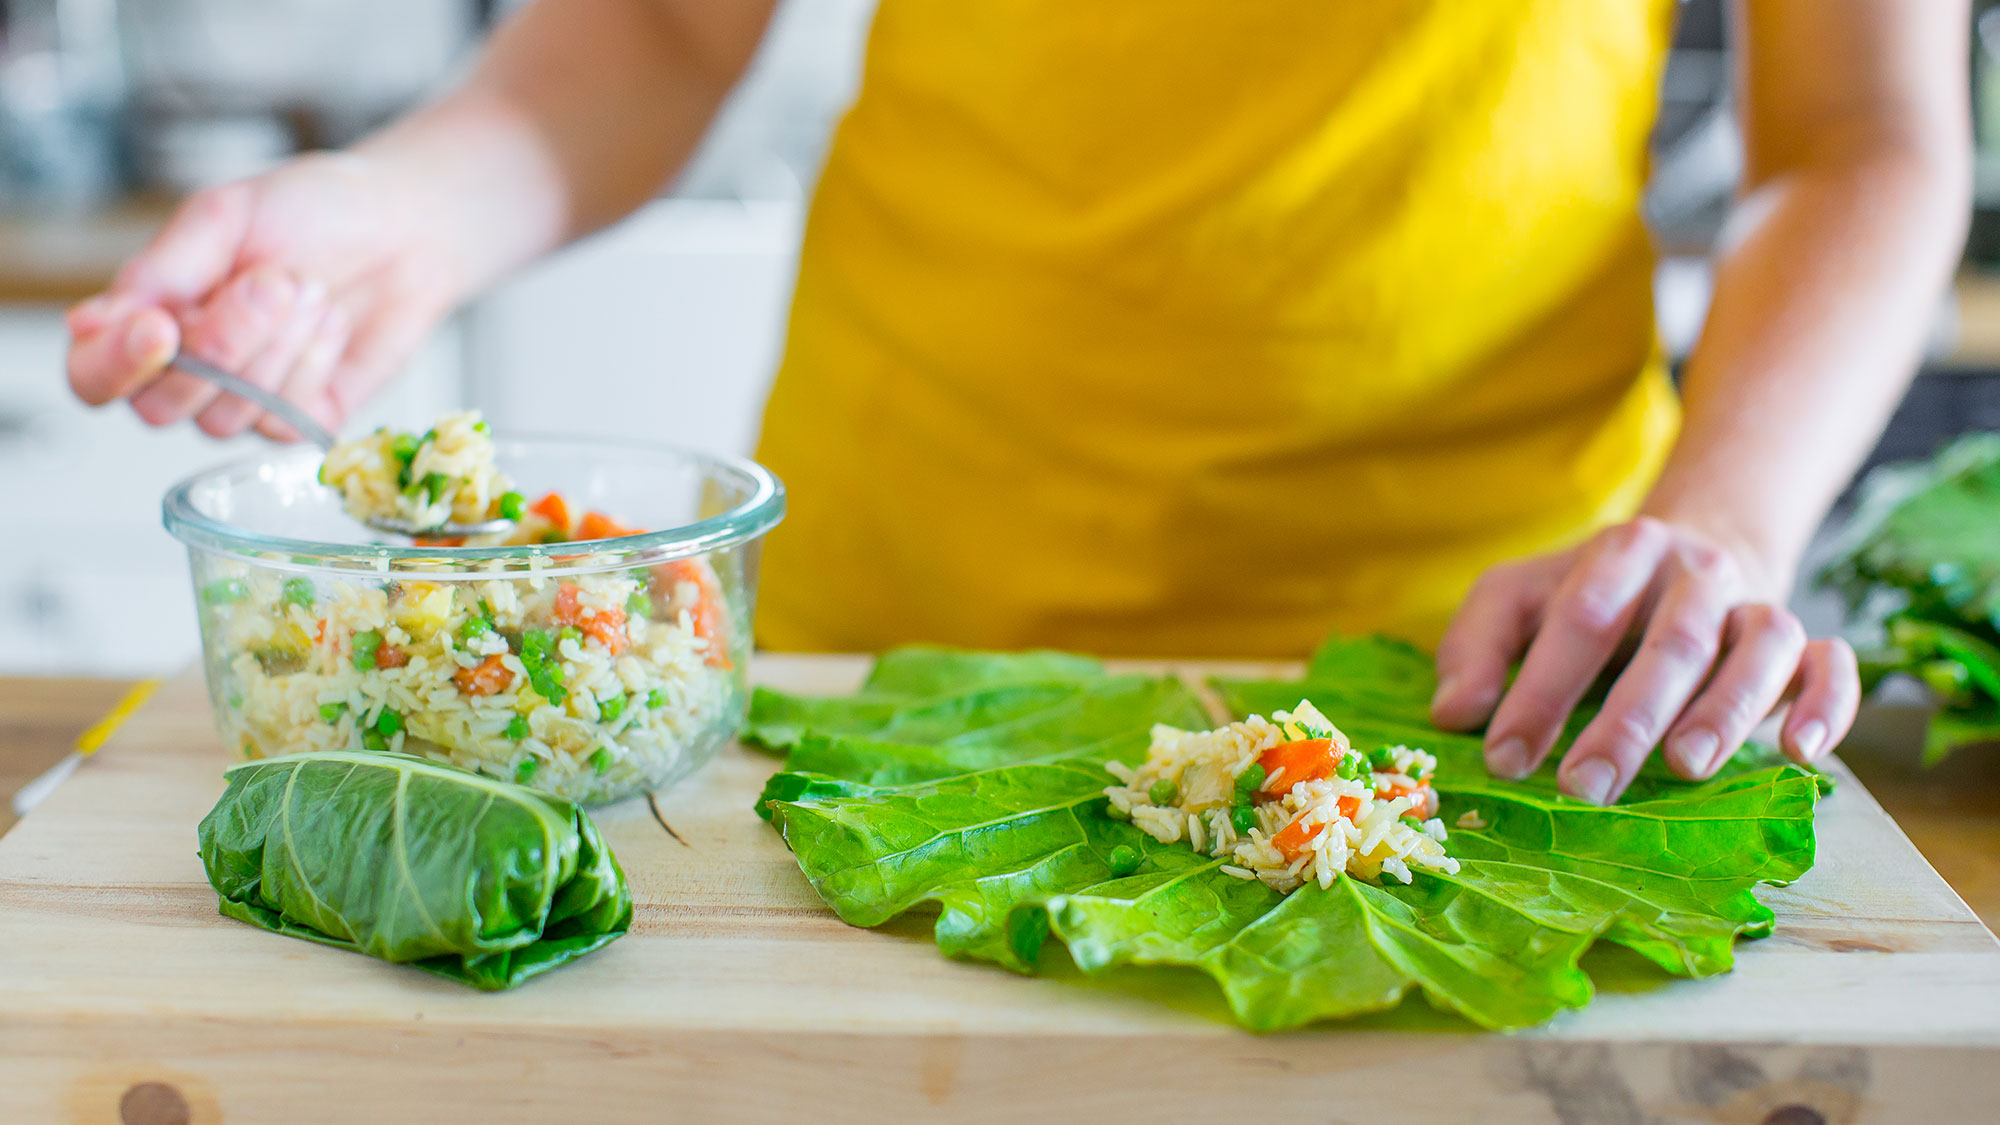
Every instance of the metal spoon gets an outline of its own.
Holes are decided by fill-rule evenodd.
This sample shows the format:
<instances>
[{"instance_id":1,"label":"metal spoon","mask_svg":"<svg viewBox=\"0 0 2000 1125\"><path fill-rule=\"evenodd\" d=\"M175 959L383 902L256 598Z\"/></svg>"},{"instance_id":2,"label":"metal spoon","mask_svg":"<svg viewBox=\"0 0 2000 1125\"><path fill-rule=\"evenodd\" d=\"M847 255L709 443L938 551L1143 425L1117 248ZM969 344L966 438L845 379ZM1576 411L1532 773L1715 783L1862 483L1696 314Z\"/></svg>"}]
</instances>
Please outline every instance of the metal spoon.
<instances>
[{"instance_id":1,"label":"metal spoon","mask_svg":"<svg viewBox=\"0 0 2000 1125\"><path fill-rule=\"evenodd\" d=\"M288 424L303 437L327 452L338 442L336 436L296 405L274 393L257 386L196 357L180 351L168 366L211 383L225 391L248 400ZM514 521L502 518L472 524L446 523L435 527L421 528L407 521L375 516L362 522L377 530L412 537L455 537L485 534L503 531L513 526Z\"/></svg>"}]
</instances>

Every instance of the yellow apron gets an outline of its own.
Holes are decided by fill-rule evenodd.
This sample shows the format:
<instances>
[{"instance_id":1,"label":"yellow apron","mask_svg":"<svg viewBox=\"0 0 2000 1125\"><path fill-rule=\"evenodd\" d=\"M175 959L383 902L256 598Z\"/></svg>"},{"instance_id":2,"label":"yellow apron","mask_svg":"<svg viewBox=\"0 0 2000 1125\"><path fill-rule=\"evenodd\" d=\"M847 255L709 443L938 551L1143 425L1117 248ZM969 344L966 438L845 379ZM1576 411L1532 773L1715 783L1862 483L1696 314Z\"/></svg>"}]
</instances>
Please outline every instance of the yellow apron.
<instances>
[{"instance_id":1,"label":"yellow apron","mask_svg":"<svg viewBox=\"0 0 2000 1125\"><path fill-rule=\"evenodd\" d=\"M773 649L867 650L913 640L1000 647L1050 645L1111 654L1299 656L1330 630L1379 630L1433 642L1473 577L1493 562L1566 544L1633 511L1674 437L1679 412L1653 337L1650 246L1638 210L1673 0L882 0L859 95L837 133L810 215L785 359L767 409L760 456L790 487L790 517L767 544L758 634Z\"/></svg>"}]
</instances>

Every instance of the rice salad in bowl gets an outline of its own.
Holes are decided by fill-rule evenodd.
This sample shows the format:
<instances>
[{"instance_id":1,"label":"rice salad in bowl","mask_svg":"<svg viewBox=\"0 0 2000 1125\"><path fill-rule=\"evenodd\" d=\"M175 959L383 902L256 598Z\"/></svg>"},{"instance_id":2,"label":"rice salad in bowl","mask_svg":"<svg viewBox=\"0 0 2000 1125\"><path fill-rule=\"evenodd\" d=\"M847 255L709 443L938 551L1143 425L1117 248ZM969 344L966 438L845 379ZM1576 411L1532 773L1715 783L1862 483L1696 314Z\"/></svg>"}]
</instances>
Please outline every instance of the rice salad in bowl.
<instances>
[{"instance_id":1,"label":"rice salad in bowl","mask_svg":"<svg viewBox=\"0 0 2000 1125\"><path fill-rule=\"evenodd\" d=\"M1120 783L1106 788L1110 812L1164 843L1185 842L1202 854L1227 860L1221 869L1234 877L1258 880L1283 893L1313 882L1326 889L1343 872L1365 879L1391 878L1410 884L1414 868L1456 873L1459 863L1445 852L1446 834L1432 781L1438 763L1430 753L1400 745L1361 753L1309 700L1293 708L1199 733L1155 726L1147 759L1135 768L1113 760L1105 765Z\"/></svg>"},{"instance_id":2,"label":"rice salad in bowl","mask_svg":"<svg viewBox=\"0 0 2000 1125\"><path fill-rule=\"evenodd\" d=\"M168 494L165 523L190 546L209 688L219 726L232 748L251 758L324 750L411 752L590 805L662 787L705 762L735 733L744 715L750 620L761 537L783 514L783 488L755 464L653 446L555 439L498 442L500 455L522 479L557 485L524 509L512 530L473 541L339 542L334 536L367 534L344 513L344 499L320 483L310 450L292 450L191 477ZM643 531L614 519L607 511L632 512L670 530Z\"/></svg>"}]
</instances>

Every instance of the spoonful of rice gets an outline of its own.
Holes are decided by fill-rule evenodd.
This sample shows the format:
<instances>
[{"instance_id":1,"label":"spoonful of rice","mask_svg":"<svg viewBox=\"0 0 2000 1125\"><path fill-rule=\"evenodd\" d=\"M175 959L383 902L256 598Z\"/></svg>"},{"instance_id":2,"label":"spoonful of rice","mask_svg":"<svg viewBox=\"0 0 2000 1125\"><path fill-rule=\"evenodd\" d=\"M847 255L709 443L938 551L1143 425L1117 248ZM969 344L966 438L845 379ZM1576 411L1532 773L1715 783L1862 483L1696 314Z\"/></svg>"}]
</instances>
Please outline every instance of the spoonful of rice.
<instances>
[{"instance_id":1,"label":"spoonful of rice","mask_svg":"<svg viewBox=\"0 0 2000 1125\"><path fill-rule=\"evenodd\" d=\"M255 403L327 452L318 475L321 483L340 491L347 513L376 530L412 537L456 538L504 532L523 516L526 499L497 468L489 428L475 410L450 414L422 436L383 429L344 443L297 405L183 351L169 365Z\"/></svg>"}]
</instances>

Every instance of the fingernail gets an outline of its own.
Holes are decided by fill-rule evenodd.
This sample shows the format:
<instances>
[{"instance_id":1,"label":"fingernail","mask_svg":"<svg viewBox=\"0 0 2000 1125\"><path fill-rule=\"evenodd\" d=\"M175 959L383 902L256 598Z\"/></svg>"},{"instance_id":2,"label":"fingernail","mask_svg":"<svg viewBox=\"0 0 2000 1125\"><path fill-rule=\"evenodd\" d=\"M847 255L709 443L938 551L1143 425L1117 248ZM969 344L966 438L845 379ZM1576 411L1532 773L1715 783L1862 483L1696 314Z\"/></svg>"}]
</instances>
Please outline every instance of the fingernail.
<instances>
[{"instance_id":1,"label":"fingernail","mask_svg":"<svg viewBox=\"0 0 2000 1125\"><path fill-rule=\"evenodd\" d=\"M1562 786L1571 796L1595 805L1604 805L1608 803L1612 788L1616 781L1616 770L1610 763L1600 758L1587 758L1570 768Z\"/></svg>"},{"instance_id":2,"label":"fingernail","mask_svg":"<svg viewBox=\"0 0 2000 1125\"><path fill-rule=\"evenodd\" d=\"M166 330L157 317L142 315L136 316L125 334L125 350L130 358L143 362L148 362L160 358L169 345Z\"/></svg>"},{"instance_id":3,"label":"fingernail","mask_svg":"<svg viewBox=\"0 0 2000 1125\"><path fill-rule=\"evenodd\" d=\"M1681 733L1672 739L1666 749L1667 755L1674 766L1684 775L1699 776L1707 771L1720 748L1720 738L1712 731L1702 728L1692 728Z\"/></svg>"},{"instance_id":4,"label":"fingernail","mask_svg":"<svg viewBox=\"0 0 2000 1125\"><path fill-rule=\"evenodd\" d=\"M1799 727L1794 735L1794 746L1801 757L1810 760L1819 753L1827 737L1827 730L1824 724L1817 720L1810 720Z\"/></svg>"},{"instance_id":5,"label":"fingernail","mask_svg":"<svg viewBox=\"0 0 2000 1125\"><path fill-rule=\"evenodd\" d=\"M1518 738L1509 738L1487 750L1486 759L1489 770L1497 776L1517 780L1527 777L1532 771L1529 759L1529 751L1524 741Z\"/></svg>"}]
</instances>

